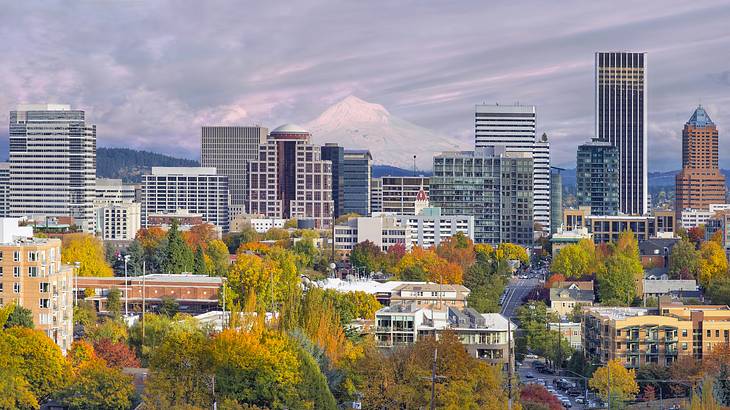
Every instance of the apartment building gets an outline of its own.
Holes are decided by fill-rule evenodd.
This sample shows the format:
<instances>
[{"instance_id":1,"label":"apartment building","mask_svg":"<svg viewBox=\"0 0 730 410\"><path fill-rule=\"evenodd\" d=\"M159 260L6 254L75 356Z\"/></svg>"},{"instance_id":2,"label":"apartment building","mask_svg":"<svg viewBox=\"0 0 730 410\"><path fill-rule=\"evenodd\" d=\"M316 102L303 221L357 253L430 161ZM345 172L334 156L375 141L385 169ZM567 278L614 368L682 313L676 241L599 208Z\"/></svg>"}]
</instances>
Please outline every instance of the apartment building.
<instances>
[{"instance_id":1,"label":"apartment building","mask_svg":"<svg viewBox=\"0 0 730 410\"><path fill-rule=\"evenodd\" d=\"M616 241L622 232L630 230L634 233L639 241L659 237L673 237L675 230L675 212L671 210L655 210L649 215L638 216L622 215L593 215L590 207L581 207L577 209L564 209L564 225L568 231L586 227L596 243L600 243Z\"/></svg>"},{"instance_id":2,"label":"apartment building","mask_svg":"<svg viewBox=\"0 0 730 410\"><path fill-rule=\"evenodd\" d=\"M389 301L391 304L404 303L413 303L419 306L435 308L442 304L446 306L451 306L462 309L466 307L470 290L463 285L453 284L421 283L406 282L395 287L391 292Z\"/></svg>"},{"instance_id":3,"label":"apartment building","mask_svg":"<svg viewBox=\"0 0 730 410\"><path fill-rule=\"evenodd\" d=\"M404 245L407 250L411 250L411 233L409 227L403 224L394 217L358 217L350 218L345 224L337 224L334 229L335 233L335 250L345 253L349 253L357 243L368 241L373 243L384 251L397 244Z\"/></svg>"},{"instance_id":4,"label":"apartment building","mask_svg":"<svg viewBox=\"0 0 730 410\"><path fill-rule=\"evenodd\" d=\"M652 363L664 366L670 365L682 356L703 360L715 347L730 344L730 309L726 306L704 305L687 305L661 298L658 308L616 307L585 307L582 321L583 343L583 350L589 362L605 363L610 360L618 359L628 368L637 368L645 364Z\"/></svg>"},{"instance_id":5,"label":"apartment building","mask_svg":"<svg viewBox=\"0 0 730 410\"><path fill-rule=\"evenodd\" d=\"M491 364L500 365L506 368L507 363L514 365L514 346L514 337L517 326L500 314L496 313L481 314L470 308L461 308L443 305L439 308L427 308L414 303L398 303L383 308L376 312L376 326L375 335L379 348L391 348L401 345L414 343L424 337L440 336L444 331L453 331L463 343L468 353L473 357L484 360Z\"/></svg>"},{"instance_id":6,"label":"apartment building","mask_svg":"<svg viewBox=\"0 0 730 410\"><path fill-rule=\"evenodd\" d=\"M31 311L35 328L42 331L58 345L65 354L73 341L73 267L61 264L61 240L53 238L33 238L32 227L19 227L17 219L11 218L0 218L0 306L15 303Z\"/></svg>"},{"instance_id":7,"label":"apartment building","mask_svg":"<svg viewBox=\"0 0 730 410\"><path fill-rule=\"evenodd\" d=\"M723 204L709 204L709 210L697 209L684 209L679 212L678 220L679 226L685 229L688 229L705 225L717 212L722 211L730 210L730 204L721 203Z\"/></svg>"},{"instance_id":8,"label":"apartment building","mask_svg":"<svg viewBox=\"0 0 730 410\"><path fill-rule=\"evenodd\" d=\"M401 215L415 215L415 202L419 191L429 192L430 181L429 177L419 176L384 176L380 178L380 187L382 194L382 212L391 213Z\"/></svg>"},{"instance_id":9,"label":"apartment building","mask_svg":"<svg viewBox=\"0 0 730 410\"><path fill-rule=\"evenodd\" d=\"M106 241L132 241L141 227L141 204L133 202L124 202L126 203L110 204L96 208L95 211L97 220L96 225L97 230L102 239Z\"/></svg>"}]
</instances>

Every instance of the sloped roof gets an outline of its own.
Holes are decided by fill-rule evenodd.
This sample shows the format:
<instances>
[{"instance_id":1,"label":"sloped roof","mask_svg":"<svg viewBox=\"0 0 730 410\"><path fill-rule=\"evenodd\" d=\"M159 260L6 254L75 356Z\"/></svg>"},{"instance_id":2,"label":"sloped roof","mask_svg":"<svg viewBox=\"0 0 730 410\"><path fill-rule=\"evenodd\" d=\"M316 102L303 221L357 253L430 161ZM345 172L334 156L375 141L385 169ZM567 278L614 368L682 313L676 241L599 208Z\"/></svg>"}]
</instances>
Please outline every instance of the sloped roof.
<instances>
[{"instance_id":1,"label":"sloped roof","mask_svg":"<svg viewBox=\"0 0 730 410\"><path fill-rule=\"evenodd\" d=\"M550 288L550 301L564 301L587 302L592 302L596 299L593 290L566 289L554 288Z\"/></svg>"},{"instance_id":2,"label":"sloped roof","mask_svg":"<svg viewBox=\"0 0 730 410\"><path fill-rule=\"evenodd\" d=\"M688 124L698 127L702 127L714 124L705 110L700 104L695 110L688 122Z\"/></svg>"}]
</instances>

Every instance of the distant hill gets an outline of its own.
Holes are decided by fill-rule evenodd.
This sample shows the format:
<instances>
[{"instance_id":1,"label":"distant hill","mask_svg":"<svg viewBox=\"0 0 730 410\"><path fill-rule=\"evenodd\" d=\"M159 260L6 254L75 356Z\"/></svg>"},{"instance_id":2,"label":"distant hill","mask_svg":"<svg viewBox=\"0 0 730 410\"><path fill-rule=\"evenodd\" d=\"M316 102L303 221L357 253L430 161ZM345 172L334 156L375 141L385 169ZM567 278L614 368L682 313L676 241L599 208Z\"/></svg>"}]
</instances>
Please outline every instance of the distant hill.
<instances>
[{"instance_id":1,"label":"distant hill","mask_svg":"<svg viewBox=\"0 0 730 410\"><path fill-rule=\"evenodd\" d=\"M97 148L97 177L102 178L110 178L121 179L125 182L133 183L137 183L141 182L141 176L150 172L152 166L183 167L199 166L198 162L194 160L176 158L158 153L122 148Z\"/></svg>"},{"instance_id":2,"label":"distant hill","mask_svg":"<svg viewBox=\"0 0 730 410\"><path fill-rule=\"evenodd\" d=\"M372 165L372 177L378 178L384 176L413 176L414 174L413 169L410 170L388 165ZM417 175L431 176L433 172L427 171L417 170Z\"/></svg>"}]
</instances>

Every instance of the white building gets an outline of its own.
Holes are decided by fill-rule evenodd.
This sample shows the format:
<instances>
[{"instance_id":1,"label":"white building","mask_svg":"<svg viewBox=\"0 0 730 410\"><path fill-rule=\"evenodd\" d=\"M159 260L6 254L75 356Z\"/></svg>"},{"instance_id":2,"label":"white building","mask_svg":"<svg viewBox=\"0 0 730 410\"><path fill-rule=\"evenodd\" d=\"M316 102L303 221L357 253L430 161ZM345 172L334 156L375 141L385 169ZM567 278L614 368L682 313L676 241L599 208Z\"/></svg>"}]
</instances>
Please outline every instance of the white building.
<instances>
[{"instance_id":1,"label":"white building","mask_svg":"<svg viewBox=\"0 0 730 410\"><path fill-rule=\"evenodd\" d=\"M126 184L120 179L115 179L97 178L95 188L96 194L94 202L95 207L108 204L115 204L133 202L135 201L135 186L132 184Z\"/></svg>"},{"instance_id":2,"label":"white building","mask_svg":"<svg viewBox=\"0 0 730 410\"><path fill-rule=\"evenodd\" d=\"M400 244L404 245L407 251L411 248L411 233L408 227L402 224L395 218L391 216L383 217L363 217L351 218L344 224L339 224L335 226L335 249L339 251L348 252L352 250L355 244L366 241L370 241L386 252L393 245Z\"/></svg>"},{"instance_id":3,"label":"white building","mask_svg":"<svg viewBox=\"0 0 730 410\"><path fill-rule=\"evenodd\" d=\"M383 212L383 193L382 178L371 178L370 191L371 213Z\"/></svg>"},{"instance_id":4,"label":"white building","mask_svg":"<svg viewBox=\"0 0 730 410\"><path fill-rule=\"evenodd\" d=\"M202 215L203 221L215 225L225 232L228 231L229 221L229 208L228 177L216 174L216 169L211 167L152 167L151 175L143 175L142 198L142 223L144 227L148 226L148 215L174 213L182 209L186 210L192 213Z\"/></svg>"},{"instance_id":5,"label":"white building","mask_svg":"<svg viewBox=\"0 0 730 410\"><path fill-rule=\"evenodd\" d=\"M382 212L392 213L400 215L415 215L415 205L416 197L420 191L429 192L430 178L423 176L384 176L380 178L381 182L382 198Z\"/></svg>"},{"instance_id":6,"label":"white building","mask_svg":"<svg viewBox=\"0 0 730 410\"><path fill-rule=\"evenodd\" d=\"M10 165L8 162L0 163L0 217L8 217L10 209L9 210L10 190Z\"/></svg>"},{"instance_id":7,"label":"white building","mask_svg":"<svg viewBox=\"0 0 730 410\"><path fill-rule=\"evenodd\" d=\"M248 200L248 170L250 161L258 159L259 146L266 143L268 129L260 126L203 126L201 137L201 167L215 167L218 174L227 176L229 181L230 201L230 215L236 215L246 212L246 207Z\"/></svg>"},{"instance_id":8,"label":"white building","mask_svg":"<svg viewBox=\"0 0 730 410\"><path fill-rule=\"evenodd\" d=\"M278 218L268 218L262 215L239 214L239 215L231 215L230 230L232 232L241 232L243 228L249 226L259 233L264 233L273 228L284 228L287 221L286 219Z\"/></svg>"},{"instance_id":9,"label":"white building","mask_svg":"<svg viewBox=\"0 0 730 410\"><path fill-rule=\"evenodd\" d=\"M679 222L682 228L688 229L706 224L709 219L715 215L715 213L719 211L730 210L730 204L709 204L709 210L693 209L685 209L680 212L680 218Z\"/></svg>"},{"instance_id":10,"label":"white building","mask_svg":"<svg viewBox=\"0 0 730 410\"><path fill-rule=\"evenodd\" d=\"M550 149L547 135L543 134L540 138L536 138L536 111L535 106L527 105L475 105L475 147L504 146L507 151L528 152L532 154L534 160L533 197L533 221L541 225L541 231L545 234L549 233L550 221Z\"/></svg>"},{"instance_id":11,"label":"white building","mask_svg":"<svg viewBox=\"0 0 730 410\"><path fill-rule=\"evenodd\" d=\"M10 216L19 217L32 215L59 216L71 216L83 231L93 233L95 221L93 202L95 195L96 165L96 126L87 124L83 110L72 110L69 105L47 104L37 105L19 105L17 111L10 111L9 141L10 185Z\"/></svg>"},{"instance_id":12,"label":"white building","mask_svg":"<svg viewBox=\"0 0 730 410\"><path fill-rule=\"evenodd\" d=\"M95 209L97 221L96 224L98 232L103 240L111 240L130 241L135 239L137 233L141 227L141 204L133 202L122 202L99 206Z\"/></svg>"}]
</instances>

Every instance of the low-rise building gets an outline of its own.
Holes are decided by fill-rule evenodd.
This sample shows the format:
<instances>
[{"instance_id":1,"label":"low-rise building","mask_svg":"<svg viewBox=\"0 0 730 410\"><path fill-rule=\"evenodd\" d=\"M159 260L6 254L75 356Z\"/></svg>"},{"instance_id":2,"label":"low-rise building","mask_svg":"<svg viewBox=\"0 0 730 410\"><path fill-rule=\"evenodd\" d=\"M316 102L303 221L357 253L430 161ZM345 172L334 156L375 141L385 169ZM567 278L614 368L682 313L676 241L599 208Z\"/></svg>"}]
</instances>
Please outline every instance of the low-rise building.
<instances>
[{"instance_id":1,"label":"low-rise building","mask_svg":"<svg viewBox=\"0 0 730 410\"><path fill-rule=\"evenodd\" d=\"M674 299L695 299L700 300L703 296L695 280L660 280L643 279L643 296L645 300L648 298L657 298L668 296Z\"/></svg>"},{"instance_id":2,"label":"low-rise building","mask_svg":"<svg viewBox=\"0 0 730 410\"><path fill-rule=\"evenodd\" d=\"M549 323L549 329L555 331L559 332L570 344L571 348L577 351L582 350L582 343L581 322L557 322L555 323Z\"/></svg>"},{"instance_id":3,"label":"low-rise building","mask_svg":"<svg viewBox=\"0 0 730 410\"><path fill-rule=\"evenodd\" d=\"M438 338L444 331L453 331L460 339L471 356L485 360L492 364L499 364L505 366L508 362L513 364L514 338L517 327L505 317L498 313L480 314L471 308L461 309L450 306L445 306L439 309L431 309L411 303L399 303L379 310L376 314L376 323L375 334L378 345L383 348L390 348L400 345L414 343L422 338L434 336Z\"/></svg>"},{"instance_id":4,"label":"low-rise building","mask_svg":"<svg viewBox=\"0 0 730 410\"><path fill-rule=\"evenodd\" d=\"M348 253L353 249L354 245L365 241L369 241L380 247L383 251L387 251L391 246L399 244L405 246L406 250L410 250L411 246L411 236L410 228L393 217L363 217L351 218L344 224L339 224L335 226L335 249L341 252Z\"/></svg>"},{"instance_id":5,"label":"low-rise building","mask_svg":"<svg viewBox=\"0 0 730 410\"><path fill-rule=\"evenodd\" d=\"M467 304L467 299L470 293L469 289L462 285L450 284L424 283L411 283L407 282L398 286L391 291L390 304L403 303L412 303L418 306L427 307L437 306L442 304L459 308L464 308Z\"/></svg>"},{"instance_id":6,"label":"low-rise building","mask_svg":"<svg viewBox=\"0 0 730 410\"><path fill-rule=\"evenodd\" d=\"M645 269L660 268L668 268L671 251L674 246L680 240L677 238L651 238L639 242L639 252L642 265Z\"/></svg>"},{"instance_id":7,"label":"low-rise building","mask_svg":"<svg viewBox=\"0 0 730 410\"><path fill-rule=\"evenodd\" d=\"M577 244L580 240L587 239L592 240L592 236L585 227L580 227L570 231L560 229L551 236L550 241L552 248L552 255L554 256L558 254L562 248L572 244Z\"/></svg>"},{"instance_id":8,"label":"low-rise building","mask_svg":"<svg viewBox=\"0 0 730 410\"><path fill-rule=\"evenodd\" d=\"M450 216L442 215L440 207L428 207L423 209L416 215L396 215L395 218L403 225L408 226L411 234L411 245L426 248L439 245L441 241L446 239L458 233L462 233L473 241L474 239L474 217L463 215L452 215Z\"/></svg>"},{"instance_id":9,"label":"low-rise building","mask_svg":"<svg viewBox=\"0 0 730 410\"><path fill-rule=\"evenodd\" d=\"M705 225L709 219L713 217L716 212L730 210L730 204L710 204L708 209L684 209L679 212L679 224L683 229L688 229Z\"/></svg>"},{"instance_id":10,"label":"low-rise building","mask_svg":"<svg viewBox=\"0 0 730 410\"><path fill-rule=\"evenodd\" d=\"M0 218L0 307L15 303L31 311L35 329L41 330L60 347L64 353L69 349L73 340L73 270L71 266L61 264L61 240L53 238L34 238L32 227L20 227L16 218Z\"/></svg>"},{"instance_id":11,"label":"low-rise building","mask_svg":"<svg viewBox=\"0 0 730 410\"><path fill-rule=\"evenodd\" d=\"M168 212L154 213L147 216L147 226L155 226L167 229L172 225L173 221L178 222L179 229L184 230L187 228L204 223L203 214L193 213L185 209L179 209L173 212Z\"/></svg>"},{"instance_id":12,"label":"low-rise building","mask_svg":"<svg viewBox=\"0 0 730 410\"><path fill-rule=\"evenodd\" d=\"M283 228L288 220L281 218L268 218L263 215L238 214L231 217L230 226L230 232L241 232L246 227L250 227L259 233L264 233L273 228Z\"/></svg>"},{"instance_id":13,"label":"low-rise building","mask_svg":"<svg viewBox=\"0 0 730 410\"><path fill-rule=\"evenodd\" d=\"M665 366L670 365L680 357L688 357L700 360L705 358L716 346L724 346L730 343L730 309L726 306L700 305L686 305L660 297L659 308L617 307L583 307L582 331L583 335L583 351L589 362L602 363L616 359L628 368L637 368L645 364L653 363Z\"/></svg>"},{"instance_id":14,"label":"low-rise building","mask_svg":"<svg viewBox=\"0 0 730 410\"><path fill-rule=\"evenodd\" d=\"M575 306L592 306L595 300L595 295L593 289L588 290L584 290L575 285L565 287L556 287L550 288L549 294L550 300L550 309L561 317L565 317L574 311Z\"/></svg>"},{"instance_id":15,"label":"low-rise building","mask_svg":"<svg viewBox=\"0 0 730 410\"><path fill-rule=\"evenodd\" d=\"M566 230L574 230L585 226L592 235L595 243L603 243L617 241L620 234L625 231L630 230L634 233L639 241L660 237L673 237L675 230L675 212L671 210L654 210L651 215L592 215L590 206L585 206L578 209L564 209L564 226Z\"/></svg>"},{"instance_id":16,"label":"low-rise building","mask_svg":"<svg viewBox=\"0 0 730 410\"><path fill-rule=\"evenodd\" d=\"M705 231L706 239L709 240L719 231L722 245L726 252L726 254L730 254L730 211L718 211L708 220L705 226Z\"/></svg>"}]
</instances>

